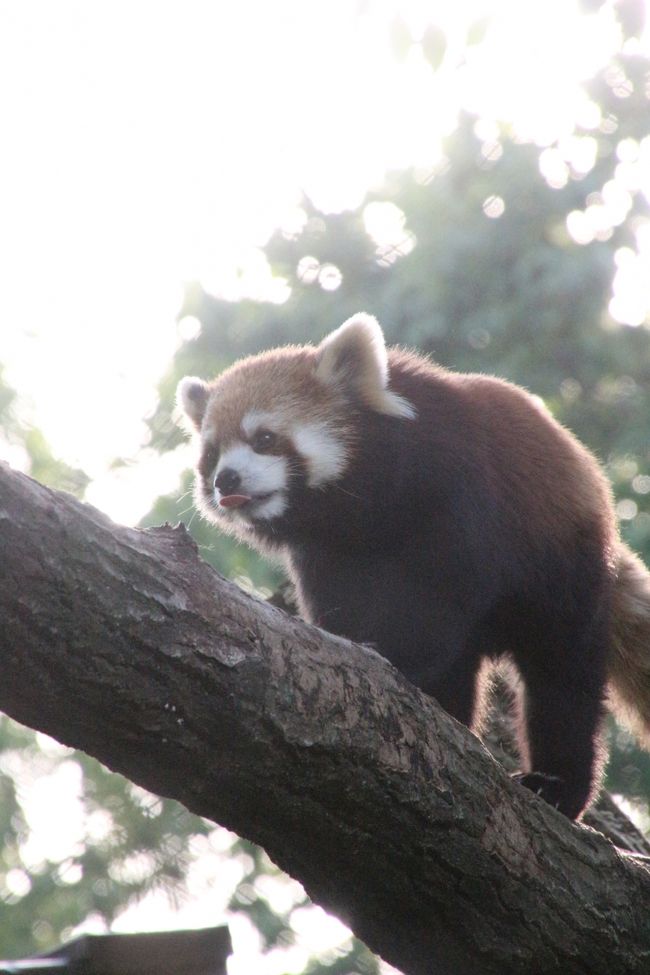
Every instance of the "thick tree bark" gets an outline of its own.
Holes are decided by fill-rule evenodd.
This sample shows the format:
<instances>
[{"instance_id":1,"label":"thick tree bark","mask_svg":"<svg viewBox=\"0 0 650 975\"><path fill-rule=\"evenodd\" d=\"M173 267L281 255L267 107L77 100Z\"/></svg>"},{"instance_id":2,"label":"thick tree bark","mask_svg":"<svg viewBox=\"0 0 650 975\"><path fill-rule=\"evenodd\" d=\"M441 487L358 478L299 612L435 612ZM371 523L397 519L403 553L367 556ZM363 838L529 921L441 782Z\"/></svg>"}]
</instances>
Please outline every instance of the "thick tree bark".
<instances>
[{"instance_id":1,"label":"thick tree bark","mask_svg":"<svg viewBox=\"0 0 650 975\"><path fill-rule=\"evenodd\" d=\"M134 530L116 526L98 512L0 465L0 595L2 672L0 707L14 718L88 752L149 790L165 795L261 844L281 867L302 882L313 899L342 918L374 950L409 975L641 973L650 971L650 873L592 830L571 823L511 781L478 740L413 687L376 653L329 635L244 594L201 561L184 529Z\"/></svg>"}]
</instances>

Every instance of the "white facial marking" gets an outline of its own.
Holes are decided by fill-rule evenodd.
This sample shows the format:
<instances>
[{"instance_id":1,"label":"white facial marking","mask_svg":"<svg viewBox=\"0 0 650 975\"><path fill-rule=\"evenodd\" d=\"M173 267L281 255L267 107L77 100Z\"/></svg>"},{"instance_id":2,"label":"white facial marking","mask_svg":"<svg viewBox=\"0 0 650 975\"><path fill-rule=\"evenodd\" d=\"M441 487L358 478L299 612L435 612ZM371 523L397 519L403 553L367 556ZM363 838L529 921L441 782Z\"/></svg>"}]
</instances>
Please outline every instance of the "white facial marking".
<instances>
[{"instance_id":1,"label":"white facial marking","mask_svg":"<svg viewBox=\"0 0 650 975\"><path fill-rule=\"evenodd\" d=\"M241 427L245 434L249 438L260 428L268 428L275 431L278 427L278 422L281 418L277 415L269 412L251 411L244 416L241 423Z\"/></svg>"},{"instance_id":2,"label":"white facial marking","mask_svg":"<svg viewBox=\"0 0 650 975\"><path fill-rule=\"evenodd\" d=\"M240 508L218 510L220 515L246 522L256 519L268 520L283 513L287 504L285 494L288 482L288 466L287 459L281 456L257 454L248 444L236 443L225 451L221 456L215 472L215 477L223 470L230 468L237 472L242 482L236 493L250 496L252 500ZM218 502L222 495L215 486L215 498Z\"/></svg>"},{"instance_id":3,"label":"white facial marking","mask_svg":"<svg viewBox=\"0 0 650 975\"><path fill-rule=\"evenodd\" d=\"M288 479L287 459L281 456L257 454L248 444L238 443L228 448L221 456L215 473L216 477L224 469L231 468L237 472L241 479L241 490L237 492L253 496L286 490Z\"/></svg>"},{"instance_id":4,"label":"white facial marking","mask_svg":"<svg viewBox=\"0 0 650 975\"><path fill-rule=\"evenodd\" d=\"M295 447L307 462L308 472L308 483L310 487L315 487L337 478L344 471L347 461L347 452L345 446L326 423L312 422L293 427L292 436Z\"/></svg>"},{"instance_id":5,"label":"white facial marking","mask_svg":"<svg viewBox=\"0 0 650 975\"><path fill-rule=\"evenodd\" d=\"M282 493L275 493L268 499L257 504L252 513L256 519L262 519L267 520L283 514L287 507L287 503L286 496Z\"/></svg>"},{"instance_id":6,"label":"white facial marking","mask_svg":"<svg viewBox=\"0 0 650 975\"><path fill-rule=\"evenodd\" d=\"M306 461L308 470L308 483L310 487L316 487L339 476L344 471L347 461L347 453L346 446L327 423L316 421L299 424L292 423L299 407L295 405L287 405L285 409L272 412L251 411L242 419L242 429L249 438L260 428L267 428L275 432L283 432L291 438L296 449Z\"/></svg>"}]
</instances>

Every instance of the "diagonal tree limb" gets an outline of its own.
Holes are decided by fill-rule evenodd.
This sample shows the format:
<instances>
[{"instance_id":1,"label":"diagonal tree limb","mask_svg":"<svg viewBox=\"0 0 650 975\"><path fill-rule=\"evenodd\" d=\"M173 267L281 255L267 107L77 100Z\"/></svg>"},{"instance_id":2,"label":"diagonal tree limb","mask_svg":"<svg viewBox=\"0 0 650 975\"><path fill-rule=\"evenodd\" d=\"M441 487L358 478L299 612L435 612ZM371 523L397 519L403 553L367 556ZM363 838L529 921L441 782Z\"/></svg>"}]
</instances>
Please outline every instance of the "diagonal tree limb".
<instances>
[{"instance_id":1,"label":"diagonal tree limb","mask_svg":"<svg viewBox=\"0 0 650 975\"><path fill-rule=\"evenodd\" d=\"M589 828L574 825L514 784L476 739L412 686L376 653L320 631L244 594L202 562L183 528L142 531L116 526L97 511L0 465L0 708L15 718L85 751L150 790L165 795L261 844L281 867L302 882L313 899L339 916L373 949L408 975L639 973L650 971L650 873Z\"/></svg>"}]
</instances>

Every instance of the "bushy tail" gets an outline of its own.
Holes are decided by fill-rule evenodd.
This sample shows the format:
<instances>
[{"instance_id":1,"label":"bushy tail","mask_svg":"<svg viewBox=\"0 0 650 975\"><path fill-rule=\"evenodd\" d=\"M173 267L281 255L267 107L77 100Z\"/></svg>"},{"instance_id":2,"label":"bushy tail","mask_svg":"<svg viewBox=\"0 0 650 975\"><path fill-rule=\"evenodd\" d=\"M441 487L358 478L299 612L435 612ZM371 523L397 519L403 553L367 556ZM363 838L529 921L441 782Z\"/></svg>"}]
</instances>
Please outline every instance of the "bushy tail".
<instances>
[{"instance_id":1,"label":"bushy tail","mask_svg":"<svg viewBox=\"0 0 650 975\"><path fill-rule=\"evenodd\" d=\"M618 573L614 594L613 617L613 650L609 664L609 674L608 703L616 715L635 735L643 747L650 750L650 573L642 561L625 543L620 543L618 554Z\"/></svg>"}]
</instances>

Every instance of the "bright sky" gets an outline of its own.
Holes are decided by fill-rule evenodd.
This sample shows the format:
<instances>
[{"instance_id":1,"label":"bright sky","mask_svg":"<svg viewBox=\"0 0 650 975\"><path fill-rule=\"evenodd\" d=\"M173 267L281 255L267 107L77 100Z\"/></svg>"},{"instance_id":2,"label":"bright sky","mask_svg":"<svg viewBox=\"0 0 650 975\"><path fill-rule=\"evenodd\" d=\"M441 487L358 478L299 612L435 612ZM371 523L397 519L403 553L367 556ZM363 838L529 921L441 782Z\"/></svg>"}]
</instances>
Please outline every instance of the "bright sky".
<instances>
[{"instance_id":1,"label":"bright sky","mask_svg":"<svg viewBox=\"0 0 650 975\"><path fill-rule=\"evenodd\" d=\"M561 185L571 165L589 169L593 140L572 138L574 119L596 126L599 120L579 86L617 47L618 34L608 4L597 15L581 16L577 0L242 0L225 4L199 0L0 0L0 359L9 382L19 391L22 413L42 429L56 454L88 471L94 479L87 497L119 520L132 523L147 511L154 495L174 489L183 457L159 460L140 450L145 434L143 416L155 406L155 388L183 334L175 320L185 279L199 278L208 290L231 298L246 293L278 298L258 251L274 228L291 220L303 189L324 209L353 207L389 168L432 164L462 105L487 118L509 118L521 134L543 148L559 138L561 147L544 149L540 166L549 182ZM650 139L621 149L620 181L585 214L572 214L568 227L576 240L586 242L625 216L628 190L641 184L650 198ZM646 226L639 241L644 261L628 250L617 254L618 277L611 309L617 319L639 325L650 307L650 232ZM403 63L393 55L388 28L398 12L417 37L431 19L444 27L451 42L442 68L434 75L416 46ZM486 43L472 51L461 68L456 59L467 27L488 11L495 15ZM260 975L301 969L307 947L293 958L255 962ZM124 928L155 926L161 907L156 901L123 921ZM323 919L304 943L339 942L346 932ZM213 919L216 908L205 892L212 882L197 869L191 880ZM132 458L133 464L117 474L109 469L114 456ZM54 842L34 820L32 844ZM183 922L207 923L194 902ZM24 458L0 443L0 451L20 465ZM74 767L66 766L57 775L74 779ZM52 795L66 791L57 779Z\"/></svg>"},{"instance_id":2,"label":"bright sky","mask_svg":"<svg viewBox=\"0 0 650 975\"><path fill-rule=\"evenodd\" d=\"M435 161L441 136L453 128L459 106L514 120L522 133L544 145L559 135L569 139L575 116L593 111L577 84L607 58L618 38L610 10L585 18L573 0L450 0L433 3L422 0L243 0L225 5L205 0L0 0L0 120L3 144L0 168L0 353L8 381L20 391L22 412L42 429L56 454L88 471L95 480L87 497L121 521L134 521L147 511L153 495L174 488L180 460L138 453L145 433L142 418L155 404L154 387L180 340L176 317L184 279L199 278L209 290L226 296L274 294L257 251L275 226L290 220L303 188L323 207L335 209L357 204L387 169ZM416 46L403 64L393 56L388 29L398 12L416 36L432 18L444 27L450 40L447 59L435 77ZM460 70L455 60L467 26L488 11L496 13L487 45L474 50ZM640 288L638 261L622 257L621 273ZM116 474L108 469L116 455L133 459L133 465ZM556 170L567 162L549 157ZM591 232L576 223L576 234Z\"/></svg>"}]
</instances>

